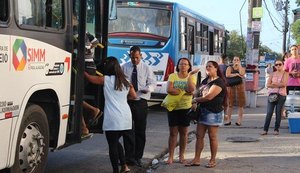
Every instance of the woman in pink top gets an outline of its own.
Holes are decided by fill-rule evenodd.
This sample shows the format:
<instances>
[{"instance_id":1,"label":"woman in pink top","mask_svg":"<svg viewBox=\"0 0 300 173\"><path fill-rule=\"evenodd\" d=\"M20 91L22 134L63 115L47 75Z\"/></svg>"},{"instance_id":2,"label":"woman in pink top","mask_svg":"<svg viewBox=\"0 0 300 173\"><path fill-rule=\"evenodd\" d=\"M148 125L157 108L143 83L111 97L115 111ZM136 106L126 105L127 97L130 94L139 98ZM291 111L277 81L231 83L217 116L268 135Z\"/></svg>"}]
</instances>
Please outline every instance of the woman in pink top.
<instances>
[{"instance_id":1,"label":"woman in pink top","mask_svg":"<svg viewBox=\"0 0 300 173\"><path fill-rule=\"evenodd\" d=\"M292 90L300 90L300 59L298 51L299 51L297 45L292 45L290 49L291 53L291 54L290 58L287 59L285 63L284 70L288 72L289 73L289 77L287 85L287 92L289 95L289 91Z\"/></svg>"},{"instance_id":2,"label":"woman in pink top","mask_svg":"<svg viewBox=\"0 0 300 173\"><path fill-rule=\"evenodd\" d=\"M274 110L275 106L276 107L276 111L275 112L276 116L274 132L274 136L279 134L279 130L281 119L281 113L284 103L285 102L287 93L286 92L286 87L288 79L288 73L284 71L283 66L283 61L281 60L276 60L275 63L275 67L277 70L271 74L271 75L267 83L268 91L269 94L274 93L279 93L279 99L275 102L270 103L268 99L267 110L267 112L264 127L264 131L260 134L263 135L267 135L269 127Z\"/></svg>"}]
</instances>

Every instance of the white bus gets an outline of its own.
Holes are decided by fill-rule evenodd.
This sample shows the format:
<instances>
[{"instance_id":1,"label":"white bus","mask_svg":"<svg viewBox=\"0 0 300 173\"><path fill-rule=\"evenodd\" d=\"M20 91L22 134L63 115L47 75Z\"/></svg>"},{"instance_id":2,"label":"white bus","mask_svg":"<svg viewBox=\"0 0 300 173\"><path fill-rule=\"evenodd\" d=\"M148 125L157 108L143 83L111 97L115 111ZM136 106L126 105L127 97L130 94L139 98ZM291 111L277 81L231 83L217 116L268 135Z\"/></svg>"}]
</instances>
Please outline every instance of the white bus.
<instances>
[{"instance_id":1,"label":"white bus","mask_svg":"<svg viewBox=\"0 0 300 173\"><path fill-rule=\"evenodd\" d=\"M0 172L22 173L43 173L45 167L49 148L56 150L81 141L81 118L83 113L82 100L86 98L89 103L101 108L101 86L90 86L85 89L84 82L84 60L85 48L85 35L86 29L94 34L105 48L95 48L95 61L100 64L102 59L106 56L107 29L109 17L114 16L114 0L0 0L0 124ZM78 30L78 40L77 53L73 53L74 48L72 15L77 15L79 21ZM88 127L97 133L97 123L95 127ZM77 71L73 74L72 69L76 66Z\"/></svg>"}]
</instances>

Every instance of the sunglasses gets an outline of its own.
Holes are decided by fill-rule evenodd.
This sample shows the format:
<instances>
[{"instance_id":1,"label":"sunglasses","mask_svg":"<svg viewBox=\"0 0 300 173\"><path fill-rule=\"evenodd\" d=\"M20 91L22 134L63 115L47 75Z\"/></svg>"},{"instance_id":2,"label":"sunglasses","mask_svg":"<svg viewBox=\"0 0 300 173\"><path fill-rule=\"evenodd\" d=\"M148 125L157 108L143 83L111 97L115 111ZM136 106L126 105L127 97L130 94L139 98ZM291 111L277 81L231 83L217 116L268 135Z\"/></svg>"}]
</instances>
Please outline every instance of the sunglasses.
<instances>
[{"instance_id":1,"label":"sunglasses","mask_svg":"<svg viewBox=\"0 0 300 173\"><path fill-rule=\"evenodd\" d=\"M282 66L282 64L280 62L279 64L275 64L275 66Z\"/></svg>"}]
</instances>

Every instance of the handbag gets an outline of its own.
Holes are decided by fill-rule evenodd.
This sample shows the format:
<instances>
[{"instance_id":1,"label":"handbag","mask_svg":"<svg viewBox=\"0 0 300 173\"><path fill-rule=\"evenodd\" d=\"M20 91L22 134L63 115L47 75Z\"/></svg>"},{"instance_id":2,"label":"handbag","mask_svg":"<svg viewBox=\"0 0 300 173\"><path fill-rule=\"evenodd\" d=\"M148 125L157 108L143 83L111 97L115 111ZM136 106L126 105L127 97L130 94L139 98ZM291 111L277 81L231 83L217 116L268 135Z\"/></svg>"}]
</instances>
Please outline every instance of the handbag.
<instances>
[{"instance_id":1,"label":"handbag","mask_svg":"<svg viewBox=\"0 0 300 173\"><path fill-rule=\"evenodd\" d=\"M276 93L270 93L268 97L268 101L271 103L277 102L279 98L279 93L280 87ZM281 83L282 81L283 77L285 73L286 72L284 72L281 78Z\"/></svg>"},{"instance_id":2,"label":"handbag","mask_svg":"<svg viewBox=\"0 0 300 173\"><path fill-rule=\"evenodd\" d=\"M201 116L201 113L199 105L198 105L196 109L197 110L190 109L186 114L189 118L191 123L196 124L197 124L198 121L200 116Z\"/></svg>"},{"instance_id":3,"label":"handbag","mask_svg":"<svg viewBox=\"0 0 300 173\"><path fill-rule=\"evenodd\" d=\"M227 82L228 86L233 86L241 84L243 81L243 79L241 77L237 76L233 77L229 77L227 78Z\"/></svg>"},{"instance_id":4,"label":"handbag","mask_svg":"<svg viewBox=\"0 0 300 173\"><path fill-rule=\"evenodd\" d=\"M268 97L269 102L272 103L278 101L279 97L279 94L277 93L270 93L270 95Z\"/></svg>"},{"instance_id":5,"label":"handbag","mask_svg":"<svg viewBox=\"0 0 300 173\"><path fill-rule=\"evenodd\" d=\"M169 94L166 96L161 104L161 106L165 108L169 111L170 111L174 110L177 105L180 101L182 97L185 93L185 91L181 91L180 94L176 95L173 95Z\"/></svg>"}]
</instances>

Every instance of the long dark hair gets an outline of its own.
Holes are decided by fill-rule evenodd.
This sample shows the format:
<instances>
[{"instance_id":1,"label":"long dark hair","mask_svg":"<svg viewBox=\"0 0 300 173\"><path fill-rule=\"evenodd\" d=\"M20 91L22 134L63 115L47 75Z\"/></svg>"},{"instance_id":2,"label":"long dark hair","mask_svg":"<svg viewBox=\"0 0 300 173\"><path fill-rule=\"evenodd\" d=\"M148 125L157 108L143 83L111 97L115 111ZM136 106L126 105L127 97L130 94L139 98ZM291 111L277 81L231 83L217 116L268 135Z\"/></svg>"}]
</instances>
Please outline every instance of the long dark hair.
<instances>
[{"instance_id":1,"label":"long dark hair","mask_svg":"<svg viewBox=\"0 0 300 173\"><path fill-rule=\"evenodd\" d=\"M111 57L106 58L104 64L104 75L110 76L113 75L115 76L115 84L114 89L122 91L123 86L127 87L126 88L126 90L129 86L130 88L130 84L127 80L124 73L123 72L117 59L116 58L111 56Z\"/></svg>"},{"instance_id":2,"label":"long dark hair","mask_svg":"<svg viewBox=\"0 0 300 173\"><path fill-rule=\"evenodd\" d=\"M226 90L227 83L225 78L222 72L219 67L218 63L214 61L209 61L205 64L211 63L217 70L217 76L222 79L223 83L224 82L225 87L224 91L225 89L225 94L223 102L223 107L225 108L226 105L227 107L227 88ZM208 76L206 77L207 79L205 80L208 80Z\"/></svg>"}]
</instances>

